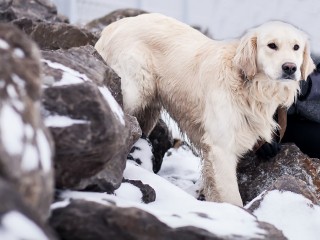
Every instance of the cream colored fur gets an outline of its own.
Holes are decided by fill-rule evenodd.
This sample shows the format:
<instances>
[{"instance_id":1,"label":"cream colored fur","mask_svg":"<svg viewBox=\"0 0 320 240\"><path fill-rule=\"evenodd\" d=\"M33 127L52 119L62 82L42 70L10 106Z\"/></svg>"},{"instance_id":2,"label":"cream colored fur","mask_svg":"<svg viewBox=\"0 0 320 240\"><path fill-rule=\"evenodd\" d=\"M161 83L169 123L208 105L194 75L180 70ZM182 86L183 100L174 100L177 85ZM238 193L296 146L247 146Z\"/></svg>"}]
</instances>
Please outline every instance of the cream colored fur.
<instances>
[{"instance_id":1,"label":"cream colored fur","mask_svg":"<svg viewBox=\"0 0 320 240\"><path fill-rule=\"evenodd\" d=\"M273 131L277 128L277 124L273 119L273 115L278 105L289 106L293 103L299 87L298 80L305 77L315 68L310 56L307 37L304 33L288 24L280 22L270 22L251 30L239 40L225 41L216 41L208 38L196 30L174 19L158 14L146 14L135 17L122 19L106 27L95 47L100 54L121 78L124 106L125 111L137 117L144 133L149 134L157 120L162 106L166 109L179 126L188 136L193 144L198 147L203 157L202 172L205 198L210 201L227 202L242 206L242 202L237 185L236 170L238 158L251 149L259 139L271 141ZM292 79L283 79L282 65L287 62L294 63L298 68ZM279 49L275 50L268 47L268 43L275 43ZM293 49L295 44L300 45L298 50Z\"/></svg>"}]
</instances>

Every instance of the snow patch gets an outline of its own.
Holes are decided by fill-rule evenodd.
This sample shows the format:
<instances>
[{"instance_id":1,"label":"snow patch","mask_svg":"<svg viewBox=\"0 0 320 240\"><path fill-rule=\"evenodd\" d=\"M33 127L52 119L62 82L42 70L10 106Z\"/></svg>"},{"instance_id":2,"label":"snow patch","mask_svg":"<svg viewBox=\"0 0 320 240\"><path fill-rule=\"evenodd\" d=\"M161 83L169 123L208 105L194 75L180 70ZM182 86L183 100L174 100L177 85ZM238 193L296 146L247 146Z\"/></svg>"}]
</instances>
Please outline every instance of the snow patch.
<instances>
[{"instance_id":1,"label":"snow patch","mask_svg":"<svg viewBox=\"0 0 320 240\"><path fill-rule=\"evenodd\" d=\"M128 160L132 160L136 162L142 167L147 170L151 172L153 172L153 163L152 158L154 157L152 151L152 147L151 147L146 139L140 138L133 146L129 155L132 157Z\"/></svg>"},{"instance_id":2,"label":"snow patch","mask_svg":"<svg viewBox=\"0 0 320 240\"><path fill-rule=\"evenodd\" d=\"M12 211L5 214L2 218L0 232L0 238L3 239L13 239L17 240L21 239L28 240L46 240L48 239L44 233L36 224L26 217L20 213L16 211Z\"/></svg>"},{"instance_id":3,"label":"snow patch","mask_svg":"<svg viewBox=\"0 0 320 240\"><path fill-rule=\"evenodd\" d=\"M18 58L24 58L25 56L25 55L24 51L20 48L15 48L13 51L13 55Z\"/></svg>"},{"instance_id":4,"label":"snow patch","mask_svg":"<svg viewBox=\"0 0 320 240\"><path fill-rule=\"evenodd\" d=\"M160 170L158 174L169 181L173 184L184 190L193 196L197 198L199 194L196 191L200 189L201 181L201 159L192 154L192 152L190 148L186 146L183 146L177 149L173 148L167 151L163 159L163 162Z\"/></svg>"},{"instance_id":5,"label":"snow patch","mask_svg":"<svg viewBox=\"0 0 320 240\"><path fill-rule=\"evenodd\" d=\"M140 180L145 184L149 184L156 192L157 196L155 202L147 204L141 203L141 193L130 188L130 194L121 194L121 197L104 193L92 193L69 191L62 192L61 197L66 198L81 199L85 199L89 201L94 201L103 204L109 204L114 201L118 207L136 207L146 211L156 216L161 221L174 228L186 226L193 226L201 228L220 236L240 235L246 238L261 238L266 232L258 227L255 217L238 207L228 204L199 201L184 191L170 183L161 177L142 168L129 160L124 173L124 178L134 180ZM123 183L117 191L121 193L127 191L129 186Z\"/></svg>"},{"instance_id":6,"label":"snow patch","mask_svg":"<svg viewBox=\"0 0 320 240\"><path fill-rule=\"evenodd\" d=\"M120 198L132 201L138 202L142 202L142 194L139 188L129 183L126 182L121 184L121 187L116 190L115 191L115 195Z\"/></svg>"},{"instance_id":7,"label":"snow patch","mask_svg":"<svg viewBox=\"0 0 320 240\"><path fill-rule=\"evenodd\" d=\"M26 171L31 171L37 169L39 166L39 156L36 147L29 143L25 145L24 153L23 154L21 164L22 169Z\"/></svg>"},{"instance_id":8,"label":"snow patch","mask_svg":"<svg viewBox=\"0 0 320 240\"><path fill-rule=\"evenodd\" d=\"M54 127L59 128L68 127L75 124L89 124L90 122L85 120L77 119L73 119L67 116L63 116L56 115L52 116L48 116L44 121L46 126L49 127Z\"/></svg>"},{"instance_id":9,"label":"snow patch","mask_svg":"<svg viewBox=\"0 0 320 240\"><path fill-rule=\"evenodd\" d=\"M38 129L37 132L37 143L39 150L41 164L44 171L45 172L49 172L51 169L51 149L48 140L45 135L43 131L44 130Z\"/></svg>"},{"instance_id":10,"label":"snow patch","mask_svg":"<svg viewBox=\"0 0 320 240\"><path fill-rule=\"evenodd\" d=\"M114 98L111 93L107 87L103 86L104 87L98 87L100 92L104 97L105 99L108 103L110 107L117 117L120 120L121 124L125 125L124 114L121 108Z\"/></svg>"},{"instance_id":11,"label":"snow patch","mask_svg":"<svg viewBox=\"0 0 320 240\"><path fill-rule=\"evenodd\" d=\"M0 38L0 48L6 50L10 48L10 45L4 40Z\"/></svg>"},{"instance_id":12,"label":"snow patch","mask_svg":"<svg viewBox=\"0 0 320 240\"><path fill-rule=\"evenodd\" d=\"M22 120L20 115L10 106L8 104L4 104L2 107L0 114L0 119L1 139L4 147L6 151L10 154L14 155L21 154L22 150L22 144L23 134L24 124Z\"/></svg>"},{"instance_id":13,"label":"snow patch","mask_svg":"<svg viewBox=\"0 0 320 240\"><path fill-rule=\"evenodd\" d=\"M291 240L298 240L302 239L315 240L319 239L320 233L320 207L312 204L312 202L301 195L290 192L281 192L277 190L274 190L267 193L264 197L259 208L255 210L253 214L261 221L264 221L272 224L282 231L287 238Z\"/></svg>"},{"instance_id":14,"label":"snow patch","mask_svg":"<svg viewBox=\"0 0 320 240\"><path fill-rule=\"evenodd\" d=\"M42 59L40 60L45 63L50 67L54 69L58 69L63 71L62 79L60 81L56 82L54 82L52 86L61 86L66 85L83 83L87 81L90 81L88 77L84 74L81 74L81 73L62 64L55 62L51 62L50 60Z\"/></svg>"},{"instance_id":15,"label":"snow patch","mask_svg":"<svg viewBox=\"0 0 320 240\"><path fill-rule=\"evenodd\" d=\"M59 208L63 208L67 207L70 203L70 200L68 199L65 200L53 203L50 207L51 211Z\"/></svg>"}]
</instances>

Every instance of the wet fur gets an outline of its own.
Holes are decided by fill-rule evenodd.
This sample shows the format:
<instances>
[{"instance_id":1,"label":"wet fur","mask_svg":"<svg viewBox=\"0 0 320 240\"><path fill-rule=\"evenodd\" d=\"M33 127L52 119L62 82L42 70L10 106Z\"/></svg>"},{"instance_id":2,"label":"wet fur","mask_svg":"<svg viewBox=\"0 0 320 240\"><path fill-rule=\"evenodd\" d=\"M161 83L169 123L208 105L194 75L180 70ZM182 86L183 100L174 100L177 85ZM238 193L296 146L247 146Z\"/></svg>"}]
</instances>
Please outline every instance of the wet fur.
<instances>
[{"instance_id":1,"label":"wet fur","mask_svg":"<svg viewBox=\"0 0 320 240\"><path fill-rule=\"evenodd\" d=\"M154 126L160 115L163 106L202 154L203 160L202 174L205 198L210 201L227 202L242 206L242 201L239 193L236 176L236 169L238 158L252 148L258 139L271 140L273 131L277 128L277 123L273 119L273 115L278 106L290 106L293 102L299 88L298 80L307 76L313 70L313 63L310 57L306 35L293 27L279 22L272 23L274 28L283 28L298 36L298 41L302 48L301 52L291 54L290 49L285 49L282 55L287 55L282 61L294 61L299 67L297 74L298 79L292 80L277 79L265 73L264 61L277 62L272 60L271 52L263 46L259 34L264 29L259 27L250 31L239 40L227 41L216 41L208 38L192 28L171 18L156 14L145 14L137 17L123 19L106 27L95 47L108 64L116 71L121 78L122 89L124 100L124 110L130 114L136 116L144 133L148 135ZM271 75L276 74L280 66L275 65L275 74L271 69ZM268 51L263 53L258 51ZM259 58L262 53L263 57Z\"/></svg>"}]
</instances>

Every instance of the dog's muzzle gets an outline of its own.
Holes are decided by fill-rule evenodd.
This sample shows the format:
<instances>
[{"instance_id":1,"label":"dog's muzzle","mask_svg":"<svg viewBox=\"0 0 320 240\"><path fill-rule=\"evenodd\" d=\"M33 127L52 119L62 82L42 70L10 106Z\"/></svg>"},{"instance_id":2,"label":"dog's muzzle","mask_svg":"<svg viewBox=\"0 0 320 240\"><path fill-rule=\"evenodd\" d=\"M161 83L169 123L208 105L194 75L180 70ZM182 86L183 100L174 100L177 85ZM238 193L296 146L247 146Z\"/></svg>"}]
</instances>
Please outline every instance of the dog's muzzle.
<instances>
[{"instance_id":1,"label":"dog's muzzle","mask_svg":"<svg viewBox=\"0 0 320 240\"><path fill-rule=\"evenodd\" d=\"M287 62L282 65L282 70L283 74L282 75L282 79L296 80L295 75L295 71L296 73L297 68L296 64L289 62Z\"/></svg>"}]
</instances>

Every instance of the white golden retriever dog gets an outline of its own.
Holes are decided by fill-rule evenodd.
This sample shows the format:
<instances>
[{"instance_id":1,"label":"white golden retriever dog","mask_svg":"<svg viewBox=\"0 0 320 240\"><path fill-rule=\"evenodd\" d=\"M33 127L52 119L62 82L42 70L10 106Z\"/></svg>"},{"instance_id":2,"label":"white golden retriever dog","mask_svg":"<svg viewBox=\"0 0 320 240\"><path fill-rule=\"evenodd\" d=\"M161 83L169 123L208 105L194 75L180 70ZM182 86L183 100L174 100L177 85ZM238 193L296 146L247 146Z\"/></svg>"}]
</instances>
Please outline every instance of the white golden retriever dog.
<instances>
[{"instance_id":1,"label":"white golden retriever dog","mask_svg":"<svg viewBox=\"0 0 320 240\"><path fill-rule=\"evenodd\" d=\"M202 174L205 200L230 203L242 206L236 175L237 159L251 149L259 139L271 141L273 132L279 126L272 118L278 106L289 106L293 103L299 87L298 81L307 77L314 67L309 51L309 47L306 34L292 26L282 22L268 22L247 32L240 40L224 41L217 41L210 39L191 27L176 20L159 14L146 14L135 17L126 18L113 23L104 29L95 47L108 64L112 67L121 78L124 107L125 112L136 116L144 133L149 135L159 117L160 112L163 106L202 154L203 159Z\"/></svg>"}]
</instances>

